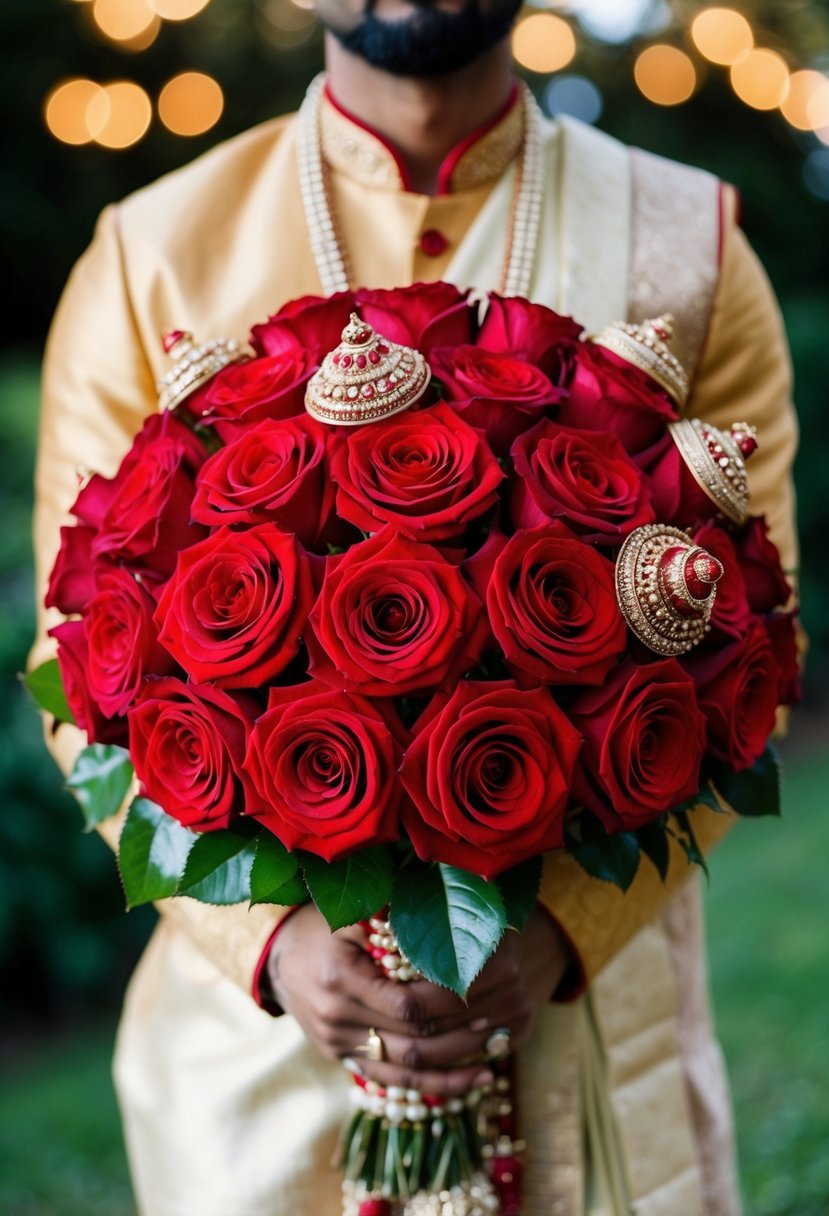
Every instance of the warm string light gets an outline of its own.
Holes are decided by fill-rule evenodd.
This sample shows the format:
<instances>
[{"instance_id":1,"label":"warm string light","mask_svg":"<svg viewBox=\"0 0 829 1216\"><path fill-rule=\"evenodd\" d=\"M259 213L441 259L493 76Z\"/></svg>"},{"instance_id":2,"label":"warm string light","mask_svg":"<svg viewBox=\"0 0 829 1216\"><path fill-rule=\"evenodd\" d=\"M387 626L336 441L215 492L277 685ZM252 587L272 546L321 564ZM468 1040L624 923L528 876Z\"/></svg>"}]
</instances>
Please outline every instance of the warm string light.
<instances>
[{"instance_id":1,"label":"warm string light","mask_svg":"<svg viewBox=\"0 0 829 1216\"><path fill-rule=\"evenodd\" d=\"M224 98L220 85L212 78L200 72L184 72L171 79L161 91L158 101L158 111L161 122L173 133L183 136L194 136L204 133L216 124L224 109Z\"/></svg>"},{"instance_id":2,"label":"warm string light","mask_svg":"<svg viewBox=\"0 0 829 1216\"><path fill-rule=\"evenodd\" d=\"M694 93L697 81L697 73L691 58L678 48L664 44L657 44L647 48L640 53L634 65L634 78L639 89L648 100L662 106L675 106L687 101Z\"/></svg>"},{"instance_id":3,"label":"warm string light","mask_svg":"<svg viewBox=\"0 0 829 1216\"><path fill-rule=\"evenodd\" d=\"M146 91L134 82L123 80L104 85L82 78L74 78L57 84L47 99L44 110L46 126L52 135L61 142L77 146L94 143L111 151L129 148L145 136L152 121L153 105ZM223 111L224 97L218 82L203 73L187 72L170 79L158 97L158 112L161 122L173 133L182 136L198 136L216 125Z\"/></svg>"},{"instance_id":4,"label":"warm string light","mask_svg":"<svg viewBox=\"0 0 829 1216\"><path fill-rule=\"evenodd\" d=\"M550 73L560 70L571 62L576 52L576 40L572 28L563 18L545 12L532 14L519 21L512 34L512 51L517 62L527 69L539 73Z\"/></svg>"},{"instance_id":5,"label":"warm string light","mask_svg":"<svg viewBox=\"0 0 829 1216\"><path fill-rule=\"evenodd\" d=\"M736 96L746 105L760 111L778 110L795 130L814 132L822 142L829 143L829 77L816 69L791 70L783 55L773 49L757 45L755 33L747 17L735 8L711 6L700 10L691 21L690 36L695 50L710 63L728 69L730 84ZM636 84L647 99L659 105L676 105L688 99L696 89L697 73L692 60L678 48L665 45L655 45L645 49L637 58L634 70Z\"/></svg>"}]
</instances>

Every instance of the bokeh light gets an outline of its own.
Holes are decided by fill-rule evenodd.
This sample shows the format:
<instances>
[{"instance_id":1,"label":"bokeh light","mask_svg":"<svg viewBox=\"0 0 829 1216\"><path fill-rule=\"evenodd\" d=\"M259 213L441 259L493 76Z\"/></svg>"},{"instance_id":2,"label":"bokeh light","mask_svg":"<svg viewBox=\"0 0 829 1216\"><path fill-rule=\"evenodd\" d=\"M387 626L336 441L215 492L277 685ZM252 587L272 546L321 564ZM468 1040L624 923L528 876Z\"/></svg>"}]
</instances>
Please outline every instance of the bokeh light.
<instances>
[{"instance_id":1,"label":"bokeh light","mask_svg":"<svg viewBox=\"0 0 829 1216\"><path fill-rule=\"evenodd\" d=\"M658 10L660 6L651 0L573 0L566 7L572 10L582 28L593 37L608 44L622 44L647 27L651 31L655 20L657 25L662 24ZM665 18L670 19L669 9Z\"/></svg>"},{"instance_id":2,"label":"bokeh light","mask_svg":"<svg viewBox=\"0 0 829 1216\"><path fill-rule=\"evenodd\" d=\"M728 67L753 48L754 42L751 26L743 14L731 8L712 7L704 10L695 17L691 26L691 36L699 52L711 62Z\"/></svg>"},{"instance_id":3,"label":"bokeh light","mask_svg":"<svg viewBox=\"0 0 829 1216\"><path fill-rule=\"evenodd\" d=\"M123 80L106 85L91 100L87 108L87 120L90 132L95 141L104 147L115 150L127 148L138 142L149 128L152 116L152 107L149 97L143 88L134 82Z\"/></svg>"},{"instance_id":4,"label":"bokeh light","mask_svg":"<svg viewBox=\"0 0 829 1216\"><path fill-rule=\"evenodd\" d=\"M643 95L653 103L664 106L674 106L687 101L692 95L696 86L696 70L690 57L678 48L664 44L657 44L644 49L637 58L634 68L635 81Z\"/></svg>"},{"instance_id":5,"label":"bokeh light","mask_svg":"<svg viewBox=\"0 0 829 1216\"><path fill-rule=\"evenodd\" d=\"M781 111L788 122L794 127L803 131L817 131L829 126L829 79L820 72L808 69L795 72L790 77L788 94L781 105Z\"/></svg>"},{"instance_id":6,"label":"bokeh light","mask_svg":"<svg viewBox=\"0 0 829 1216\"><path fill-rule=\"evenodd\" d=\"M217 123L223 111L224 99L221 87L211 76L197 72L184 72L173 78L163 87L158 100L158 113L163 124L173 133L183 136L194 136L204 133Z\"/></svg>"},{"instance_id":7,"label":"bokeh light","mask_svg":"<svg viewBox=\"0 0 829 1216\"><path fill-rule=\"evenodd\" d=\"M824 201L829 201L829 148L820 148L813 151L805 158L802 171L803 180L806 187L815 197Z\"/></svg>"},{"instance_id":8,"label":"bokeh light","mask_svg":"<svg viewBox=\"0 0 829 1216\"><path fill-rule=\"evenodd\" d=\"M554 78L547 86L543 96L544 106L547 112L554 116L563 114L571 116L589 124L595 123L601 115L603 106L602 94L595 84L586 77L575 74L563 74Z\"/></svg>"},{"instance_id":9,"label":"bokeh light","mask_svg":"<svg viewBox=\"0 0 829 1216\"><path fill-rule=\"evenodd\" d=\"M316 15L312 10L313 0L307 3L303 0L266 0L256 12L257 25L269 44L279 51L283 51L300 46L309 40L316 27Z\"/></svg>"},{"instance_id":10,"label":"bokeh light","mask_svg":"<svg viewBox=\"0 0 829 1216\"><path fill-rule=\"evenodd\" d=\"M782 56L770 49L757 48L745 54L733 64L730 70L731 84L738 97L750 107L760 110L771 110L781 105L786 98L789 88L789 70Z\"/></svg>"},{"instance_id":11,"label":"bokeh light","mask_svg":"<svg viewBox=\"0 0 829 1216\"><path fill-rule=\"evenodd\" d=\"M161 19L172 21L184 21L193 17L205 8L209 0L150 0L154 10Z\"/></svg>"},{"instance_id":12,"label":"bokeh light","mask_svg":"<svg viewBox=\"0 0 829 1216\"><path fill-rule=\"evenodd\" d=\"M62 142L72 145L83 145L91 142L93 136L89 128L87 113L90 104L96 96L103 93L102 87L94 81L83 78L74 78L58 84L48 96L44 112L47 128L53 136Z\"/></svg>"},{"instance_id":13,"label":"bokeh light","mask_svg":"<svg viewBox=\"0 0 829 1216\"><path fill-rule=\"evenodd\" d=\"M518 63L529 70L540 73L547 73L560 70L572 61L576 51L576 41L572 28L565 20L550 13L535 13L520 21L513 32L512 39L513 54Z\"/></svg>"},{"instance_id":14,"label":"bokeh light","mask_svg":"<svg viewBox=\"0 0 829 1216\"><path fill-rule=\"evenodd\" d=\"M92 17L100 31L108 38L116 42L129 42L141 36L158 24L158 17L149 0L94 0L92 7Z\"/></svg>"}]
</instances>

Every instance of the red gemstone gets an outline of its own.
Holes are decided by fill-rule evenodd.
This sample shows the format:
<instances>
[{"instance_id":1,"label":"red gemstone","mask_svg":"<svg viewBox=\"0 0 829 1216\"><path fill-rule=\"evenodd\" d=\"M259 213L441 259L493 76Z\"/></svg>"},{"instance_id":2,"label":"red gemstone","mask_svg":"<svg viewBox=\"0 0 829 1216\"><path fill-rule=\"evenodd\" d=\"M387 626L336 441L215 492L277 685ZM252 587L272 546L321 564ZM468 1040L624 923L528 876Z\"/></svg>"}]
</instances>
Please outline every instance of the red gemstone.
<instances>
[{"instance_id":1,"label":"red gemstone","mask_svg":"<svg viewBox=\"0 0 829 1216\"><path fill-rule=\"evenodd\" d=\"M361 1202L358 1209L358 1216L391 1216L392 1209L389 1201L381 1199L368 1199Z\"/></svg>"},{"instance_id":2,"label":"red gemstone","mask_svg":"<svg viewBox=\"0 0 829 1216\"><path fill-rule=\"evenodd\" d=\"M176 346L179 341L188 336L187 332L179 329L169 329L164 331L161 336L164 351L167 355Z\"/></svg>"},{"instance_id":3,"label":"red gemstone","mask_svg":"<svg viewBox=\"0 0 829 1216\"><path fill-rule=\"evenodd\" d=\"M380 356L375 349L369 352L368 358L372 365L376 365L380 363Z\"/></svg>"},{"instance_id":4,"label":"red gemstone","mask_svg":"<svg viewBox=\"0 0 829 1216\"><path fill-rule=\"evenodd\" d=\"M358 355L356 358L356 363L357 367L362 369L366 367L367 361L365 355Z\"/></svg>"},{"instance_id":5,"label":"red gemstone","mask_svg":"<svg viewBox=\"0 0 829 1216\"><path fill-rule=\"evenodd\" d=\"M332 357L332 360L335 365L339 365L341 357L339 353L335 352Z\"/></svg>"},{"instance_id":6,"label":"red gemstone","mask_svg":"<svg viewBox=\"0 0 829 1216\"><path fill-rule=\"evenodd\" d=\"M389 348L383 343L377 343L376 349L379 354L384 355L388 353Z\"/></svg>"},{"instance_id":7,"label":"red gemstone","mask_svg":"<svg viewBox=\"0 0 829 1216\"><path fill-rule=\"evenodd\" d=\"M351 356L347 354L344 354L341 359L341 363L342 367L347 368L351 367L352 360Z\"/></svg>"},{"instance_id":8,"label":"red gemstone","mask_svg":"<svg viewBox=\"0 0 829 1216\"><path fill-rule=\"evenodd\" d=\"M375 392L374 387L370 382L362 386L362 396L367 399L373 398Z\"/></svg>"}]
</instances>

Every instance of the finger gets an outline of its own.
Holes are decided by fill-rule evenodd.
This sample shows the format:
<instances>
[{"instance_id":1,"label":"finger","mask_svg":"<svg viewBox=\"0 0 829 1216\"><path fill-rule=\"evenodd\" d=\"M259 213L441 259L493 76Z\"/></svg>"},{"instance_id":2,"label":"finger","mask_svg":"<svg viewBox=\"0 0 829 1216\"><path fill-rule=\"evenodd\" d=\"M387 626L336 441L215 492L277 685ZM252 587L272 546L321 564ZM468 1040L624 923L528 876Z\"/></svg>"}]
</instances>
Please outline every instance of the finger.
<instances>
[{"instance_id":1,"label":"finger","mask_svg":"<svg viewBox=\"0 0 829 1216\"><path fill-rule=\"evenodd\" d=\"M362 949L355 947L351 954L348 967L342 977L342 991L354 1001L372 1012L398 1024L402 1029L431 1024L445 1018L454 1019L454 1024L459 1025L469 1020L469 1012L463 1001L448 990L423 980L403 984L388 979Z\"/></svg>"},{"instance_id":2,"label":"finger","mask_svg":"<svg viewBox=\"0 0 829 1216\"><path fill-rule=\"evenodd\" d=\"M442 1018L426 1019L417 1025L403 1021L348 998L330 1010L330 1020L345 1034L351 1030L356 1038L362 1034L360 1041L364 1042L371 1027L384 1034L391 1033L406 1037L432 1038L458 1030L467 1030L475 1034L493 1029L491 1019L485 1016L470 1017L469 1011L464 1010L455 1016Z\"/></svg>"},{"instance_id":3,"label":"finger","mask_svg":"<svg viewBox=\"0 0 829 1216\"><path fill-rule=\"evenodd\" d=\"M428 1070L475 1066L482 1068L486 1063L485 1050L486 1035L472 1032L466 1027L437 1037L419 1038L383 1031L381 1036L386 1062L399 1065L407 1070L420 1072ZM366 1057L363 1050L367 1038L362 1027L343 1027L340 1041L342 1055L362 1060Z\"/></svg>"},{"instance_id":4,"label":"finger","mask_svg":"<svg viewBox=\"0 0 829 1216\"><path fill-rule=\"evenodd\" d=\"M422 1094L454 1096L464 1096L471 1090L493 1083L493 1074L489 1069L478 1064L445 1070L436 1069L412 1070L391 1062L378 1062L359 1059L360 1067L364 1076L386 1088L393 1086L415 1090Z\"/></svg>"}]
</instances>

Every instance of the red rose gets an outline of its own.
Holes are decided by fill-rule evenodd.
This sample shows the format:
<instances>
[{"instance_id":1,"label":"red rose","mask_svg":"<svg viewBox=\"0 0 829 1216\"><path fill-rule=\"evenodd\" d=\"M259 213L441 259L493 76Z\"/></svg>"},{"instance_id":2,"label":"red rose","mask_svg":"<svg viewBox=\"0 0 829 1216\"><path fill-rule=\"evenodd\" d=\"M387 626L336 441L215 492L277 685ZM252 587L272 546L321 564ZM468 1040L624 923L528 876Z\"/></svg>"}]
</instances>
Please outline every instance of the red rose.
<instances>
[{"instance_id":1,"label":"red rose","mask_svg":"<svg viewBox=\"0 0 829 1216\"><path fill-rule=\"evenodd\" d=\"M250 345L261 356L285 356L297 358L304 354L315 364L319 364L327 353L335 349L341 340L341 335L355 306L353 292L339 292L329 297L307 296L288 302L264 324L255 325L251 330Z\"/></svg>"},{"instance_id":2,"label":"red rose","mask_svg":"<svg viewBox=\"0 0 829 1216\"><path fill-rule=\"evenodd\" d=\"M555 384L559 384L563 360L577 344L582 328L569 317L561 316L544 306L516 297L503 298L493 294L490 298L488 308L477 339L478 346L486 350L524 358L542 370Z\"/></svg>"},{"instance_id":3,"label":"red rose","mask_svg":"<svg viewBox=\"0 0 829 1216\"><path fill-rule=\"evenodd\" d=\"M214 527L223 524L251 524L273 521L284 531L294 532L305 546L312 546L325 528L334 506L334 487L327 475L324 457L328 438L325 428L309 416L277 423L268 421L236 431L237 437L210 457L198 474L191 516L199 522Z\"/></svg>"},{"instance_id":4,"label":"red rose","mask_svg":"<svg viewBox=\"0 0 829 1216\"><path fill-rule=\"evenodd\" d=\"M445 397L467 423L484 431L491 447L498 455L505 455L516 437L536 422L547 406L558 401L562 394L540 370L527 360L485 350L475 346L465 345L433 351L430 360L433 371L445 390Z\"/></svg>"},{"instance_id":5,"label":"red rose","mask_svg":"<svg viewBox=\"0 0 829 1216\"><path fill-rule=\"evenodd\" d=\"M570 707L571 720L584 736L584 749L573 789L574 795L599 816L609 833L639 827L698 793L700 768L705 746L705 719L698 706L693 682L674 658L639 666L626 661L602 687L580 694Z\"/></svg>"},{"instance_id":6,"label":"red rose","mask_svg":"<svg viewBox=\"0 0 829 1216\"><path fill-rule=\"evenodd\" d=\"M239 533L225 527L181 554L175 573L161 592L155 618L162 642L195 682L213 681L227 688L257 688L282 671L296 654L314 597L307 555L293 535L281 532L271 524L261 524Z\"/></svg>"},{"instance_id":7,"label":"red rose","mask_svg":"<svg viewBox=\"0 0 829 1216\"><path fill-rule=\"evenodd\" d=\"M96 589L97 566L92 557L92 545L96 532L94 528L79 524L60 528L60 547L51 573L44 603L46 607L56 607L65 615L84 612Z\"/></svg>"},{"instance_id":8,"label":"red rose","mask_svg":"<svg viewBox=\"0 0 829 1216\"><path fill-rule=\"evenodd\" d=\"M250 813L292 850L302 848L330 862L364 847L395 840L402 791L396 775L399 747L378 706L362 697L333 690L314 681L299 686L271 688L267 712L258 719L251 736L244 767L263 803L251 805Z\"/></svg>"},{"instance_id":9,"label":"red rose","mask_svg":"<svg viewBox=\"0 0 829 1216\"><path fill-rule=\"evenodd\" d=\"M708 522L694 533L694 542L717 559L723 567L723 573L717 584L711 619L712 633L710 638L720 645L723 640L739 639L745 636L754 618L747 597L745 583L734 547L728 534L714 522Z\"/></svg>"},{"instance_id":10,"label":"red rose","mask_svg":"<svg viewBox=\"0 0 829 1216\"><path fill-rule=\"evenodd\" d=\"M651 489L653 505L656 518L669 520L677 527L692 528L718 516L718 507L702 489L685 462L671 434L667 433L646 456L648 481Z\"/></svg>"},{"instance_id":11,"label":"red rose","mask_svg":"<svg viewBox=\"0 0 829 1216\"><path fill-rule=\"evenodd\" d=\"M175 667L173 659L159 644L153 614L156 605L153 596L125 569L113 568L100 575L97 593L90 603L85 625L89 653L88 666L89 691L107 718L124 714L136 698L146 676L169 674Z\"/></svg>"},{"instance_id":12,"label":"red rose","mask_svg":"<svg viewBox=\"0 0 829 1216\"><path fill-rule=\"evenodd\" d=\"M307 382L318 364L312 356L302 350L261 357L228 365L188 400L188 409L209 423L217 419L245 419L247 423L264 420L282 420L304 414L304 401Z\"/></svg>"},{"instance_id":13,"label":"red rose","mask_svg":"<svg viewBox=\"0 0 829 1216\"><path fill-rule=\"evenodd\" d=\"M488 633L480 602L457 569L431 546L416 543L385 528L370 539L351 548L345 555L328 559L322 590L310 616L314 634L307 637L311 673L330 685L357 691L369 696L391 696L432 689L458 677L476 663Z\"/></svg>"},{"instance_id":14,"label":"red rose","mask_svg":"<svg viewBox=\"0 0 829 1216\"><path fill-rule=\"evenodd\" d=\"M89 670L89 654L84 623L78 619L61 623L49 631L49 635L58 641L57 657L65 696L77 727L86 732L89 743L99 743L125 745L127 737L127 723L123 717L111 719L104 715L90 689Z\"/></svg>"},{"instance_id":15,"label":"red rose","mask_svg":"<svg viewBox=\"0 0 829 1216\"><path fill-rule=\"evenodd\" d=\"M743 640L715 652L697 653L685 659L684 664L696 683L699 704L707 720L709 748L715 756L726 761L735 772L750 767L763 752L774 725L778 700L779 673L767 632L761 623L756 622Z\"/></svg>"},{"instance_id":16,"label":"red rose","mask_svg":"<svg viewBox=\"0 0 829 1216\"><path fill-rule=\"evenodd\" d=\"M184 826L200 832L227 828L233 817L246 811L246 797L240 769L252 723L236 700L225 692L210 685L185 684L173 677L150 682L140 703L129 712L130 751L135 770L148 796Z\"/></svg>"},{"instance_id":17,"label":"red rose","mask_svg":"<svg viewBox=\"0 0 829 1216\"><path fill-rule=\"evenodd\" d=\"M765 614L788 603L792 595L792 588L782 568L779 551L770 539L766 519L761 516L752 516L743 527L734 534L733 540L746 586L747 597L752 611Z\"/></svg>"},{"instance_id":18,"label":"red rose","mask_svg":"<svg viewBox=\"0 0 829 1216\"><path fill-rule=\"evenodd\" d=\"M771 646L778 674L778 688L777 699L779 704L791 706L799 702L802 696L801 668L799 659L796 611L773 613L765 619L765 625Z\"/></svg>"},{"instance_id":19,"label":"red rose","mask_svg":"<svg viewBox=\"0 0 829 1216\"><path fill-rule=\"evenodd\" d=\"M438 694L415 725L415 738L406 751L400 776L414 804L404 809L404 822L419 857L449 863L489 878L549 848L561 847L570 785L580 745L579 736L546 689L520 690L512 680L490 683L464 681L450 695Z\"/></svg>"},{"instance_id":20,"label":"red rose","mask_svg":"<svg viewBox=\"0 0 829 1216\"><path fill-rule=\"evenodd\" d=\"M85 519L100 518L100 529L92 544L92 556L125 562L135 569L164 578L173 570L178 552L205 536L205 528L190 523L190 510L195 488L194 475L206 455L200 443L184 425L167 412L155 428L148 422L111 482L99 477L93 478L82 493L75 508L84 510Z\"/></svg>"},{"instance_id":21,"label":"red rose","mask_svg":"<svg viewBox=\"0 0 829 1216\"><path fill-rule=\"evenodd\" d=\"M641 453L663 434L667 424L678 417L675 406L665 392L648 375L605 348L585 341L575 349L567 385L570 394L561 404L556 420L564 425L591 430L608 431L617 435L628 452L635 455Z\"/></svg>"},{"instance_id":22,"label":"red rose","mask_svg":"<svg viewBox=\"0 0 829 1216\"><path fill-rule=\"evenodd\" d=\"M355 296L355 308L361 318L386 339L417 349L430 361L435 347L459 345L471 341L474 310L468 301L468 293L462 293L453 285L443 282L416 283L407 287L390 290L359 290Z\"/></svg>"},{"instance_id":23,"label":"red rose","mask_svg":"<svg viewBox=\"0 0 829 1216\"><path fill-rule=\"evenodd\" d=\"M551 684L600 684L626 646L626 627L616 602L613 564L592 548L569 533L551 534L549 524L514 535L493 562L485 594L491 627L511 669Z\"/></svg>"},{"instance_id":24,"label":"red rose","mask_svg":"<svg viewBox=\"0 0 829 1216\"><path fill-rule=\"evenodd\" d=\"M517 527L532 527L552 519L561 518L588 542L618 544L629 532L655 519L644 478L615 435L606 432L573 430L545 420L515 441L512 452L516 475L511 504L512 519Z\"/></svg>"},{"instance_id":25,"label":"red rose","mask_svg":"<svg viewBox=\"0 0 829 1216\"><path fill-rule=\"evenodd\" d=\"M340 515L365 531L376 532L383 523L392 523L405 535L430 542L456 536L472 520L481 516L497 502L497 489L504 475L483 436L460 419L449 406L440 405L430 409L393 417L378 425L361 427L348 437L347 442L336 447L332 456L331 474L337 485L337 504Z\"/></svg>"}]
</instances>

